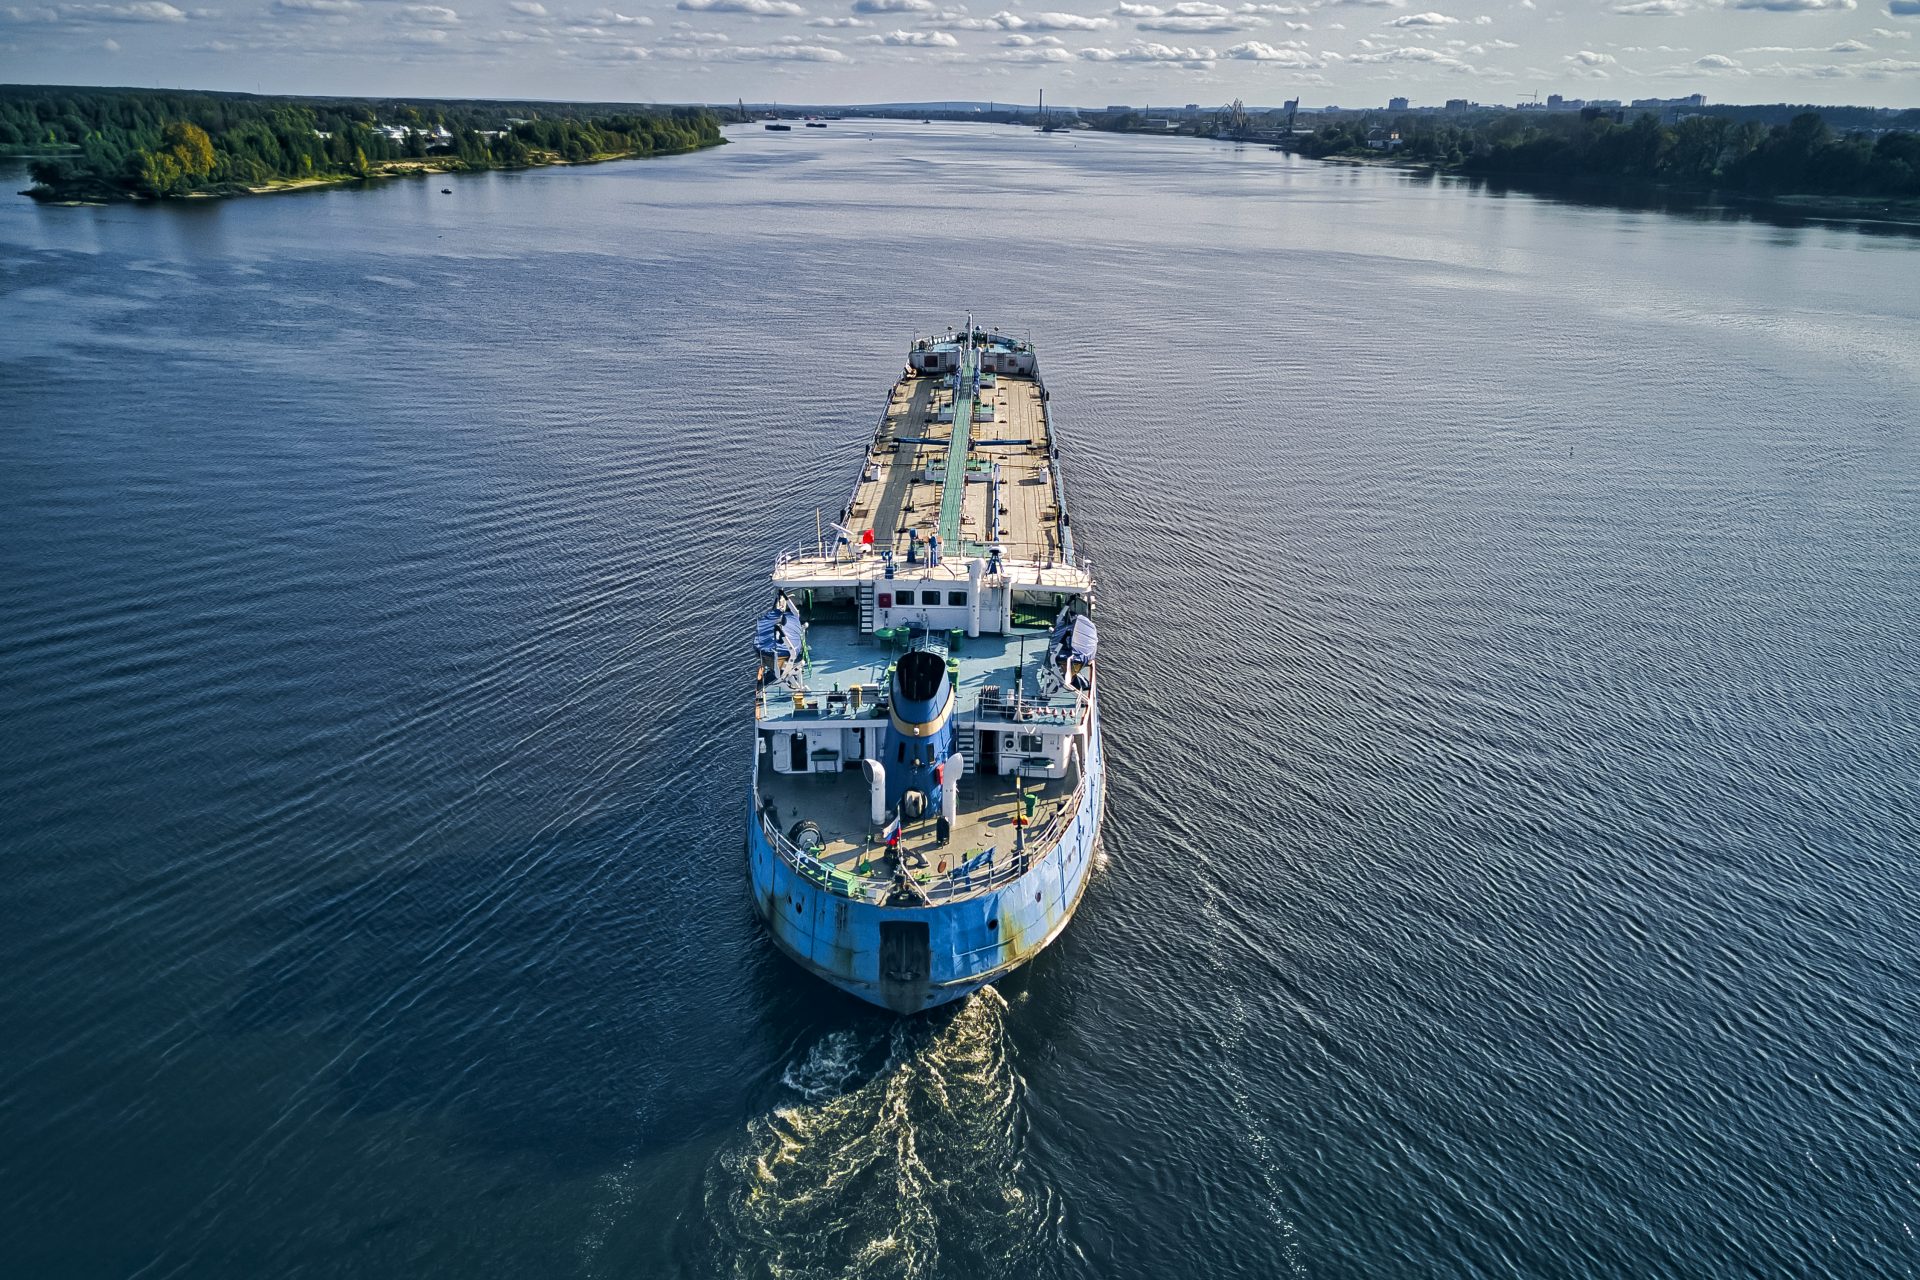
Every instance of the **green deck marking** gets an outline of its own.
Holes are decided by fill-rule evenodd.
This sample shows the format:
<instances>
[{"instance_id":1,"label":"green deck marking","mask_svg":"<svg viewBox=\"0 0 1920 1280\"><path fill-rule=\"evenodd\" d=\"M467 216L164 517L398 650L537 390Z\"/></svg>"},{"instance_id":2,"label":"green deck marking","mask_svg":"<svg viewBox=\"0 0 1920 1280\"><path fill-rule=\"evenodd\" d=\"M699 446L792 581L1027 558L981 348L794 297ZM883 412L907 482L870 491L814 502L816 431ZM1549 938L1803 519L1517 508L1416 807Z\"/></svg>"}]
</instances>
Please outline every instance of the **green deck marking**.
<instances>
[{"instance_id":1,"label":"green deck marking","mask_svg":"<svg viewBox=\"0 0 1920 1280\"><path fill-rule=\"evenodd\" d=\"M961 520L966 482L966 464L972 425L974 401L974 357L968 346L963 346L960 363L955 378L953 426L942 494L938 531L943 552L957 556L962 553Z\"/></svg>"}]
</instances>

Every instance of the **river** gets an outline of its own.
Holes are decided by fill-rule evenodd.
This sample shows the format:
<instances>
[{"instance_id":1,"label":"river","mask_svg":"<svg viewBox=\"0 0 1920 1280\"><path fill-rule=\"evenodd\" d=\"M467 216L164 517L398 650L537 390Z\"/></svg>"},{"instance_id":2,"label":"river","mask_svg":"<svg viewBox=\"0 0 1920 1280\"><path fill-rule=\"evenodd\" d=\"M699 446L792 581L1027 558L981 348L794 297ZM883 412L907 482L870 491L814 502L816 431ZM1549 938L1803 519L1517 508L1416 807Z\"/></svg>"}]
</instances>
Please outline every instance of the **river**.
<instances>
[{"instance_id":1,"label":"river","mask_svg":"<svg viewBox=\"0 0 1920 1280\"><path fill-rule=\"evenodd\" d=\"M0 1258L31 1276L894 1277L1905 1277L1919 1265L1920 955L1920 239L1579 204L1197 141L842 121L663 161L466 176L188 206L51 209L0 198L0 839L9 883L0 900ZM751 631L771 557L841 501L908 339L973 315L1035 339L1065 442L1077 538L1100 574L1110 799L1105 858L1069 931L1024 973L949 1013L902 1023L837 995L774 954L748 906L742 853Z\"/></svg>"}]
</instances>

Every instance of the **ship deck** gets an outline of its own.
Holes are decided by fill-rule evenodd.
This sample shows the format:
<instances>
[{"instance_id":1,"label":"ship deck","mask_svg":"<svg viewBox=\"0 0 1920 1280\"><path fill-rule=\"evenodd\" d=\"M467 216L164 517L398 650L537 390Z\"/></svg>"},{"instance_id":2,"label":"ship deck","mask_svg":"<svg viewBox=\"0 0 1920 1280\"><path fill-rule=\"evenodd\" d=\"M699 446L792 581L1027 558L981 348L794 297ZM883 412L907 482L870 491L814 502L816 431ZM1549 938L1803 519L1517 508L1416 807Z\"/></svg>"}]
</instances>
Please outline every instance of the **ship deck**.
<instances>
[{"instance_id":1,"label":"ship deck","mask_svg":"<svg viewBox=\"0 0 1920 1280\"><path fill-rule=\"evenodd\" d=\"M762 803L773 805L775 825L783 835L804 819L818 824L826 843L815 855L829 866L850 876L886 878L894 871L886 849L870 837L868 788L857 769L834 774L778 774L763 765L758 776ZM993 857L983 859L974 876L984 880L988 871L1009 868L1015 856L1015 817L1022 809L1015 777L969 775L959 782L958 817L947 844L939 843L933 815L903 825L898 857L911 876L923 884L934 884L991 848ZM1046 832L1055 817L1074 802L1080 775L1077 765L1064 779L1026 778L1026 791L1038 800L1029 832ZM1031 850L1038 857L1043 851L1037 843Z\"/></svg>"},{"instance_id":2,"label":"ship deck","mask_svg":"<svg viewBox=\"0 0 1920 1280\"><path fill-rule=\"evenodd\" d=\"M1007 558L1048 565L1062 558L1057 496L1050 472L1050 442L1039 382L1035 378L1006 374L981 375L969 450L954 450L954 432L967 430L967 423L954 424L956 392L952 376L910 375L895 385L847 513L847 526L855 531L874 530L874 551L891 546L897 562L906 559L912 529L923 539L940 530L948 505L957 509L960 544L942 548L957 557L965 551L998 544ZM946 470L955 457L974 470L998 463L1000 483L966 482L960 495L950 493Z\"/></svg>"},{"instance_id":3,"label":"ship deck","mask_svg":"<svg viewBox=\"0 0 1920 1280\"><path fill-rule=\"evenodd\" d=\"M801 706L787 686L773 685L762 691L758 717L763 726L775 723L803 724L837 720L853 721L876 716L875 701L886 690L889 669L904 650L900 642L860 631L852 625L814 625L809 628L805 680L808 692ZM1069 691L1046 695L1038 678L1049 632L1044 628L1021 628L1012 633L957 638L948 655L957 668L952 675L957 708L962 716L972 716L988 687L998 688L1003 705L1018 697L1031 719L1070 721L1076 718L1077 700ZM862 685L864 696L859 709L842 693Z\"/></svg>"}]
</instances>

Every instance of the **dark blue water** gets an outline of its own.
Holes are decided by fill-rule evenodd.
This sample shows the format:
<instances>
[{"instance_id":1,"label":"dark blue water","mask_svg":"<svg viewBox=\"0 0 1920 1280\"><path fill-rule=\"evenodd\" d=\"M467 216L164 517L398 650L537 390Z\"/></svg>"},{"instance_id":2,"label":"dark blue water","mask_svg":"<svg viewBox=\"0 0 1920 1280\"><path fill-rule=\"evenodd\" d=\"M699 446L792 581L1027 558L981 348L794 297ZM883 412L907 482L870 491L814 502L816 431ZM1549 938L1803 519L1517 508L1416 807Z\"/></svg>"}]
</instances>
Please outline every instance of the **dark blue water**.
<instances>
[{"instance_id":1,"label":"dark blue water","mask_svg":"<svg viewBox=\"0 0 1920 1280\"><path fill-rule=\"evenodd\" d=\"M1193 142L838 126L678 159L172 208L48 209L0 200L0 852L0 1270L17 1276L1157 1276L1896 1277L1920 1270L1920 609L1920 241L1568 204ZM1076 527L1102 575L1112 793L1106 858L1070 931L1024 974L948 1015L897 1023L799 975L765 944L743 891L746 635L770 556L841 499L907 338L971 310L1038 342L1070 449Z\"/></svg>"}]
</instances>

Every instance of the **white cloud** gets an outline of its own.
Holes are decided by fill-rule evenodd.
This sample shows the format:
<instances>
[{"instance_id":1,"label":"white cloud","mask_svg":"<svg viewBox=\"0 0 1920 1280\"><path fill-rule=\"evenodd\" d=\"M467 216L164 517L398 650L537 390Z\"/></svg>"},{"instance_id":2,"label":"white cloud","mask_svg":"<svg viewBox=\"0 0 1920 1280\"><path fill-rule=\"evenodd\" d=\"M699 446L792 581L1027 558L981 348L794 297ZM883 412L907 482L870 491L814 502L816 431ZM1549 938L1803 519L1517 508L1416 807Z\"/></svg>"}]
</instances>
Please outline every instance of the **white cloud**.
<instances>
[{"instance_id":1,"label":"white cloud","mask_svg":"<svg viewBox=\"0 0 1920 1280\"><path fill-rule=\"evenodd\" d=\"M401 7L399 15L401 21L423 26L440 27L454 26L460 24L460 15L454 10L445 6L425 4L408 4Z\"/></svg>"},{"instance_id":2,"label":"white cloud","mask_svg":"<svg viewBox=\"0 0 1920 1280\"><path fill-rule=\"evenodd\" d=\"M1063 48L1048 46L1033 46L1010 49L995 56L997 60L1012 63L1060 63L1072 61L1072 56Z\"/></svg>"},{"instance_id":3,"label":"white cloud","mask_svg":"<svg viewBox=\"0 0 1920 1280\"><path fill-rule=\"evenodd\" d=\"M934 11L936 7L932 0L855 0L851 7L853 12L863 14L909 13L925 13Z\"/></svg>"},{"instance_id":4,"label":"white cloud","mask_svg":"<svg viewBox=\"0 0 1920 1280\"><path fill-rule=\"evenodd\" d=\"M1568 56L1564 60L1591 67L1597 67L1616 63L1616 59L1612 56L1604 53L1588 50L1580 50Z\"/></svg>"},{"instance_id":5,"label":"white cloud","mask_svg":"<svg viewBox=\"0 0 1920 1280\"><path fill-rule=\"evenodd\" d=\"M821 45L774 45L770 46L720 46L666 49L660 51L662 57L678 61L709 62L780 62L845 64L854 61L842 51Z\"/></svg>"},{"instance_id":6,"label":"white cloud","mask_svg":"<svg viewBox=\"0 0 1920 1280\"><path fill-rule=\"evenodd\" d=\"M602 9L592 15L588 21L603 26L654 26L654 20L646 15L629 16L610 9ZM534 4L533 8L543 8Z\"/></svg>"},{"instance_id":7,"label":"white cloud","mask_svg":"<svg viewBox=\"0 0 1920 1280\"><path fill-rule=\"evenodd\" d=\"M544 5L534 0L512 0L509 7L512 11L526 16L543 18L549 16L549 12Z\"/></svg>"},{"instance_id":8,"label":"white cloud","mask_svg":"<svg viewBox=\"0 0 1920 1280\"><path fill-rule=\"evenodd\" d=\"M860 37L860 43L885 45L895 47L930 47L953 48L958 46L957 38L947 32L936 32L896 30L885 34Z\"/></svg>"},{"instance_id":9,"label":"white cloud","mask_svg":"<svg viewBox=\"0 0 1920 1280\"><path fill-rule=\"evenodd\" d=\"M1244 3L1235 11L1244 14L1265 14L1289 16L1306 16L1310 10L1302 6L1290 4L1266 3Z\"/></svg>"},{"instance_id":10,"label":"white cloud","mask_svg":"<svg viewBox=\"0 0 1920 1280\"><path fill-rule=\"evenodd\" d=\"M805 11L800 5L789 0L678 0L676 7L683 11L737 13L764 16L795 17L804 16Z\"/></svg>"},{"instance_id":11,"label":"white cloud","mask_svg":"<svg viewBox=\"0 0 1920 1280\"><path fill-rule=\"evenodd\" d=\"M358 0L274 0L273 7L276 11L295 13L307 13L331 15L348 13L359 8Z\"/></svg>"},{"instance_id":12,"label":"white cloud","mask_svg":"<svg viewBox=\"0 0 1920 1280\"><path fill-rule=\"evenodd\" d=\"M1219 56L1210 48L1181 48L1157 43L1136 42L1123 49L1099 48L1084 48L1079 51L1079 57L1085 60L1103 63L1121 62L1169 65L1191 70L1210 70Z\"/></svg>"},{"instance_id":13,"label":"white cloud","mask_svg":"<svg viewBox=\"0 0 1920 1280\"><path fill-rule=\"evenodd\" d=\"M1140 20L1135 24L1139 30L1181 33L1216 33L1246 30L1264 25L1266 20L1255 17L1225 16L1175 16Z\"/></svg>"},{"instance_id":14,"label":"white cloud","mask_svg":"<svg viewBox=\"0 0 1920 1280\"><path fill-rule=\"evenodd\" d=\"M840 16L823 16L810 19L807 23L808 27L839 29L864 28L872 26L871 22L859 18Z\"/></svg>"},{"instance_id":15,"label":"white cloud","mask_svg":"<svg viewBox=\"0 0 1920 1280\"><path fill-rule=\"evenodd\" d=\"M987 21L992 25L1010 31L1030 30L1049 31L1079 30L1084 31L1100 30L1114 25L1113 20L1105 17L1095 17L1055 11L1041 12L1025 17L1003 10Z\"/></svg>"},{"instance_id":16,"label":"white cloud","mask_svg":"<svg viewBox=\"0 0 1920 1280\"><path fill-rule=\"evenodd\" d=\"M653 53L647 48L629 45L623 46L591 47L584 50L571 52L571 56L585 61L615 65L622 65L634 62L651 60Z\"/></svg>"},{"instance_id":17,"label":"white cloud","mask_svg":"<svg viewBox=\"0 0 1920 1280\"><path fill-rule=\"evenodd\" d=\"M1905 40L1911 38L1911 32L1906 30L1894 30L1876 27L1871 30L1871 34L1882 39Z\"/></svg>"},{"instance_id":18,"label":"white cloud","mask_svg":"<svg viewBox=\"0 0 1920 1280\"><path fill-rule=\"evenodd\" d=\"M10 21L19 23L46 22L176 23L214 15L211 11L197 10L191 14L161 0L137 0L126 4L63 4L30 11L11 6L4 11Z\"/></svg>"},{"instance_id":19,"label":"white cloud","mask_svg":"<svg viewBox=\"0 0 1920 1280\"><path fill-rule=\"evenodd\" d=\"M1851 53L1872 52L1872 47L1856 39L1847 39L1836 43L1828 48L1828 52L1841 53Z\"/></svg>"},{"instance_id":20,"label":"white cloud","mask_svg":"<svg viewBox=\"0 0 1920 1280\"><path fill-rule=\"evenodd\" d=\"M1686 12L1688 7L1687 0L1622 0L1612 6L1612 13L1631 16L1677 16Z\"/></svg>"},{"instance_id":21,"label":"white cloud","mask_svg":"<svg viewBox=\"0 0 1920 1280\"><path fill-rule=\"evenodd\" d=\"M1698 68L1705 70L1723 70L1740 68L1742 64L1729 56L1718 54L1710 54L1698 58L1693 65Z\"/></svg>"},{"instance_id":22,"label":"white cloud","mask_svg":"<svg viewBox=\"0 0 1920 1280\"><path fill-rule=\"evenodd\" d=\"M1400 28L1438 27L1458 24L1460 19L1432 11L1428 12L1405 15L1389 20L1385 25Z\"/></svg>"},{"instance_id":23,"label":"white cloud","mask_svg":"<svg viewBox=\"0 0 1920 1280\"><path fill-rule=\"evenodd\" d=\"M1223 56L1229 59L1269 63L1295 68L1316 68L1324 66L1325 62L1300 49L1283 46L1276 46L1256 41L1247 41L1233 46L1225 50Z\"/></svg>"},{"instance_id":24,"label":"white cloud","mask_svg":"<svg viewBox=\"0 0 1920 1280\"><path fill-rule=\"evenodd\" d=\"M1060 46L1063 42L1059 37L1050 35L1046 36L1034 36L1022 34L1009 34L997 42L1002 46L1012 48L1021 48L1037 46Z\"/></svg>"},{"instance_id":25,"label":"white cloud","mask_svg":"<svg viewBox=\"0 0 1920 1280\"><path fill-rule=\"evenodd\" d=\"M1415 46L1409 46L1347 55L1346 62L1366 64L1405 63L1419 63L1455 69L1467 69L1467 64L1450 54L1441 51Z\"/></svg>"},{"instance_id":26,"label":"white cloud","mask_svg":"<svg viewBox=\"0 0 1920 1280\"><path fill-rule=\"evenodd\" d=\"M1732 0L1732 7L1739 9L1762 10L1778 12L1806 12L1826 10L1851 10L1857 7L1857 0ZM1915 0L1916 12L1920 12L1920 0ZM1892 0L1895 5L1902 0Z\"/></svg>"}]
</instances>

